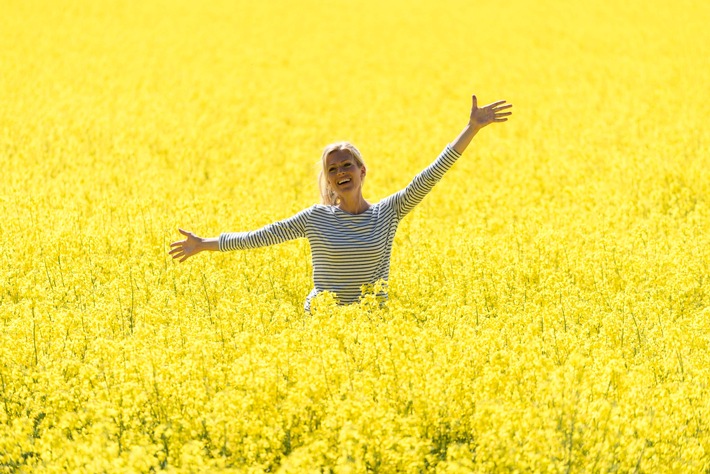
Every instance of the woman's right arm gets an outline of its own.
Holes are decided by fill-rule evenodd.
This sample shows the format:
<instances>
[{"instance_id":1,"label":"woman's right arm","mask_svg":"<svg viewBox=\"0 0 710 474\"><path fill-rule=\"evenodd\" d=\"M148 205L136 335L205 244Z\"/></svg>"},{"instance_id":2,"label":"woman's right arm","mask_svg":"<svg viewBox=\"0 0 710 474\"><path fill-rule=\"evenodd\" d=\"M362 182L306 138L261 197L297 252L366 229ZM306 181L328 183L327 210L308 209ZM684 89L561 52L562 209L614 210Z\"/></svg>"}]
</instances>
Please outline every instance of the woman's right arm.
<instances>
[{"instance_id":1,"label":"woman's right arm","mask_svg":"<svg viewBox=\"0 0 710 474\"><path fill-rule=\"evenodd\" d=\"M187 237L184 240L171 243L172 250L169 252L173 259L178 259L182 263L188 258L202 251L227 251L261 247L273 245L305 236L306 226L312 207L302 211L290 218L270 224L258 230L249 232L223 233L218 237L210 238L201 238L190 232L180 229L178 230Z\"/></svg>"}]
</instances>

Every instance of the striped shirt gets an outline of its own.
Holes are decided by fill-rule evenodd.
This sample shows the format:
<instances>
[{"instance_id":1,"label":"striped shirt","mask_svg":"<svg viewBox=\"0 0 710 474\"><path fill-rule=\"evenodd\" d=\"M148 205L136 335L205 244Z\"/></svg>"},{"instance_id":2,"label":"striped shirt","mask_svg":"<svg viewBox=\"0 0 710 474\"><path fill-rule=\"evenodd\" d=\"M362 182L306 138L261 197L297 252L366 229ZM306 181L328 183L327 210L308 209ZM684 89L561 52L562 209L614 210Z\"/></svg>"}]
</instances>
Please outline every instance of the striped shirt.
<instances>
[{"instance_id":1,"label":"striped shirt","mask_svg":"<svg viewBox=\"0 0 710 474\"><path fill-rule=\"evenodd\" d=\"M340 304L348 304L358 301L363 286L375 284L379 281L388 282L392 245L398 224L430 191L461 155L448 145L434 162L416 176L408 186L371 206L364 213L352 215L334 206L316 204L287 219L273 223L252 232L222 233L219 237L219 250L224 252L273 245L299 238L308 238L311 247L314 288L306 298L305 309L309 312L311 299L323 291L334 292Z\"/></svg>"}]
</instances>

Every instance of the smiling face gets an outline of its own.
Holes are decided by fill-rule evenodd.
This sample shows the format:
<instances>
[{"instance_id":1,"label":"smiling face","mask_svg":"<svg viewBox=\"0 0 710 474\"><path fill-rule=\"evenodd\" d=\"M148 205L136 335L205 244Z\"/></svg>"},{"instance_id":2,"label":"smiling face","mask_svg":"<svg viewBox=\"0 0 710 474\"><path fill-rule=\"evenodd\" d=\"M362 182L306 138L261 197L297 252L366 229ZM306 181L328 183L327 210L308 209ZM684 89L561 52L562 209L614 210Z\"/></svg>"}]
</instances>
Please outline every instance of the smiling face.
<instances>
[{"instance_id":1,"label":"smiling face","mask_svg":"<svg viewBox=\"0 0 710 474\"><path fill-rule=\"evenodd\" d=\"M366 173L366 169L364 165L358 162L351 152L346 149L339 149L328 154L324 163L325 167L324 171L330 188L339 196L342 198L347 195L351 195L354 193L361 195L362 183Z\"/></svg>"}]
</instances>

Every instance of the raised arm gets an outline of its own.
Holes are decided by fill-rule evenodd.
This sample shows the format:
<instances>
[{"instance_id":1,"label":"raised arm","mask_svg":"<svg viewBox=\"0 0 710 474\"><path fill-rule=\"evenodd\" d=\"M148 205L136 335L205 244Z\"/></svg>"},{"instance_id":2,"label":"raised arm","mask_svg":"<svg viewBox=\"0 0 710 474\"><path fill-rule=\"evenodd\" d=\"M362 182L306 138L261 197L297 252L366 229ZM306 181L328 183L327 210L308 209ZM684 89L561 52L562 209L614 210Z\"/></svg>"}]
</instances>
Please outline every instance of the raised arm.
<instances>
[{"instance_id":1,"label":"raised arm","mask_svg":"<svg viewBox=\"0 0 710 474\"><path fill-rule=\"evenodd\" d=\"M495 122L504 122L512 112L505 111L513 106L502 101L498 101L481 108L478 107L475 94L472 98L472 106L468 124L454 141L446 147L435 161L415 177L407 187L387 198L397 213L398 218L402 218L421 202L426 195L451 167L468 146L477 132L484 127Z\"/></svg>"},{"instance_id":2,"label":"raised arm","mask_svg":"<svg viewBox=\"0 0 710 474\"><path fill-rule=\"evenodd\" d=\"M472 107L469 122L460 134L450 145L457 153L462 154L468 146L475 135L484 127L492 123L503 122L507 121L507 116L510 116L512 112L506 110L511 108L513 104L508 104L503 100L492 103L481 108L478 107L476 95L472 95Z\"/></svg>"}]
</instances>

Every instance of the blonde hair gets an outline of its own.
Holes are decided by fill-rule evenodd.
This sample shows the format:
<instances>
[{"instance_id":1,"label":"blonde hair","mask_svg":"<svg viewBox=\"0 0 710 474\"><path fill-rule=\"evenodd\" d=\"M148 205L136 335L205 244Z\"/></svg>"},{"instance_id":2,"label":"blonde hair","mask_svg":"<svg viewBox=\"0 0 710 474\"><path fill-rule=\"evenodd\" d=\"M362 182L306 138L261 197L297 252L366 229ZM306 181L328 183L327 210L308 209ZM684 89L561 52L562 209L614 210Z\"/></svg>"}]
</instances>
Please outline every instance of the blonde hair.
<instances>
[{"instance_id":1,"label":"blonde hair","mask_svg":"<svg viewBox=\"0 0 710 474\"><path fill-rule=\"evenodd\" d=\"M330 144L325 147L321 159L322 165L318 179L322 203L326 205L336 205L340 202L337 194L330 186L327 177L326 165L327 157L332 153L338 151L347 151L361 169L365 164L359 151L354 145L348 142L343 141Z\"/></svg>"}]
</instances>

